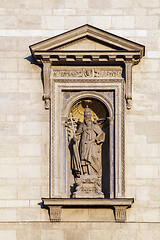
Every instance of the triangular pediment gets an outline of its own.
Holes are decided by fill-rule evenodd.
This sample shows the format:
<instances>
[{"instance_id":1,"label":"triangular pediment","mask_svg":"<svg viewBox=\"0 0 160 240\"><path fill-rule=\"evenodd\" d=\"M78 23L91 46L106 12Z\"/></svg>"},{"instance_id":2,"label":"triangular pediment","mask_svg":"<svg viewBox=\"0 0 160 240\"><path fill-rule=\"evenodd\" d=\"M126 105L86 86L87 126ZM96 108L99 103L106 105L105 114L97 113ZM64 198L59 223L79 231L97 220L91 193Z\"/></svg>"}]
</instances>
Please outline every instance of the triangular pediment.
<instances>
[{"instance_id":1,"label":"triangular pediment","mask_svg":"<svg viewBox=\"0 0 160 240\"><path fill-rule=\"evenodd\" d=\"M144 55L144 46L128 40L112 34L110 33L94 27L87 24L78 28L72 30L57 36L47 39L43 41L30 46L31 53L34 55L35 52L46 52L67 51L121 51L131 51L135 51L139 52L141 57Z\"/></svg>"},{"instance_id":2,"label":"triangular pediment","mask_svg":"<svg viewBox=\"0 0 160 240\"><path fill-rule=\"evenodd\" d=\"M89 38L89 37L86 37L70 42L54 49L51 50L60 51L58 50L63 51L113 51L118 50L113 47L115 46L111 46L106 44L100 43L95 40ZM125 49L120 49L123 50Z\"/></svg>"}]
</instances>

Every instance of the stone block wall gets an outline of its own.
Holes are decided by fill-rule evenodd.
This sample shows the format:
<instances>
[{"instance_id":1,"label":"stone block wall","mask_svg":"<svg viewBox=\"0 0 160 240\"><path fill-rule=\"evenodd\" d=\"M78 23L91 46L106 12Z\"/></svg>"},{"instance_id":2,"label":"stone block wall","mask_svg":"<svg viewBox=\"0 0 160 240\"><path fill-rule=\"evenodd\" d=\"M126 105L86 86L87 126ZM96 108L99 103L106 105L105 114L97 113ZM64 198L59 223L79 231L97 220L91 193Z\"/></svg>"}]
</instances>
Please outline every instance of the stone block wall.
<instances>
[{"instance_id":1,"label":"stone block wall","mask_svg":"<svg viewBox=\"0 0 160 240\"><path fill-rule=\"evenodd\" d=\"M160 0L154 0L77 0L0 0L0 7L0 239L11 240L36 240L87 239L106 239L155 240L160 239L160 16ZM41 197L49 197L49 112L44 109L43 94L43 85L41 79L41 69L30 56L29 45L72 29L86 23L141 44L145 45L146 49L145 56L138 65L133 67L133 104L132 109L126 112L126 197L134 197L135 202L131 208L127 210L127 223L115 223L106 217L110 212L105 215L102 211L96 212L96 217L91 210L78 213L63 211L63 218L61 223L50 223L47 209L41 209ZM73 223L69 217L72 213Z\"/></svg>"}]
</instances>

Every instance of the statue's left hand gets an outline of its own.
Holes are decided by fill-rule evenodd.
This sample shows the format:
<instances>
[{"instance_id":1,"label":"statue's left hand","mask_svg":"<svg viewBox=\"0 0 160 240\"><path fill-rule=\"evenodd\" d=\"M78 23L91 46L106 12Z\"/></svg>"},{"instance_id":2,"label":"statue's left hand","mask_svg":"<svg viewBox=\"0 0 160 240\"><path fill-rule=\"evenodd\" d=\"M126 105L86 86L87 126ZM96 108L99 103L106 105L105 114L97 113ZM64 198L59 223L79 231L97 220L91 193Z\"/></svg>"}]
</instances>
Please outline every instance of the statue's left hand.
<instances>
[{"instance_id":1,"label":"statue's left hand","mask_svg":"<svg viewBox=\"0 0 160 240\"><path fill-rule=\"evenodd\" d=\"M73 138L74 142L78 141L77 135L76 137L74 134Z\"/></svg>"}]
</instances>

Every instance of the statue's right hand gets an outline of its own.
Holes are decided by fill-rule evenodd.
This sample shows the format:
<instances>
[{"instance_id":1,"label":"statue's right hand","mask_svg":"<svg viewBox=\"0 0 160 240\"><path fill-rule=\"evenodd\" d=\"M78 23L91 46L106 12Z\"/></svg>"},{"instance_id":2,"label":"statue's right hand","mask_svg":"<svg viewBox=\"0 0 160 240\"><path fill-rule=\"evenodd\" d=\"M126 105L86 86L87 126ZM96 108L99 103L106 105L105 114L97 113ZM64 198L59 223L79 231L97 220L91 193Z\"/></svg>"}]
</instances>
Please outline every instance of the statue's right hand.
<instances>
[{"instance_id":1,"label":"statue's right hand","mask_svg":"<svg viewBox=\"0 0 160 240\"><path fill-rule=\"evenodd\" d=\"M75 142L79 140L78 139L77 136L73 136L73 139Z\"/></svg>"}]
</instances>

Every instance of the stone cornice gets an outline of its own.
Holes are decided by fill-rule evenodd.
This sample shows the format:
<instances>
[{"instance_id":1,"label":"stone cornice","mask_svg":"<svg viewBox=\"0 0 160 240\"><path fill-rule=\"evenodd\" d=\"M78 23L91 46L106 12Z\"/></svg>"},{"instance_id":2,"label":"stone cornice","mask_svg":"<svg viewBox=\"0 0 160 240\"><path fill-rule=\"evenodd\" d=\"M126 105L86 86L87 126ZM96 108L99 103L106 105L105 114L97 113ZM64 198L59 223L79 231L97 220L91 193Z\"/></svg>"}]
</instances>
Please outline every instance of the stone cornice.
<instances>
[{"instance_id":1,"label":"stone cornice","mask_svg":"<svg viewBox=\"0 0 160 240\"><path fill-rule=\"evenodd\" d=\"M133 198L125 198L109 199L105 199L101 198L97 199L98 198L93 199L83 198L82 199L78 198L71 198L42 198L42 200L45 206L61 206L65 207L70 206L79 206L83 207L96 206L126 206L130 207L133 204L134 200Z\"/></svg>"},{"instance_id":2,"label":"stone cornice","mask_svg":"<svg viewBox=\"0 0 160 240\"><path fill-rule=\"evenodd\" d=\"M140 52L138 51L124 52L126 51L52 51L54 52L49 51L47 54L52 64L54 65L55 62L62 63L70 63L71 65L75 63L76 62L86 62L92 62L96 64L96 63L103 62L108 62L112 61L121 62L125 62L128 58L129 57L136 65L138 61L139 63L140 57ZM43 60L46 55L46 52L44 51L35 51L34 53L34 57L35 57L38 63L43 63Z\"/></svg>"}]
</instances>

